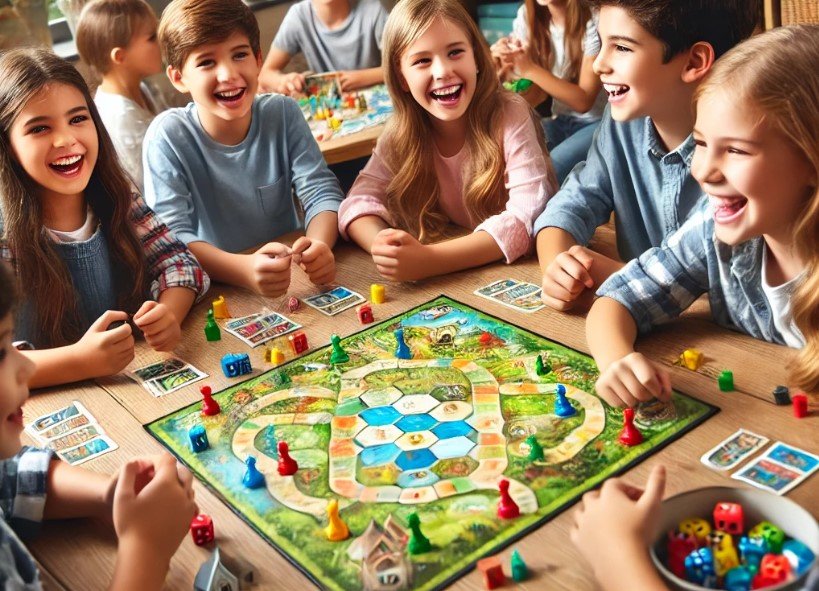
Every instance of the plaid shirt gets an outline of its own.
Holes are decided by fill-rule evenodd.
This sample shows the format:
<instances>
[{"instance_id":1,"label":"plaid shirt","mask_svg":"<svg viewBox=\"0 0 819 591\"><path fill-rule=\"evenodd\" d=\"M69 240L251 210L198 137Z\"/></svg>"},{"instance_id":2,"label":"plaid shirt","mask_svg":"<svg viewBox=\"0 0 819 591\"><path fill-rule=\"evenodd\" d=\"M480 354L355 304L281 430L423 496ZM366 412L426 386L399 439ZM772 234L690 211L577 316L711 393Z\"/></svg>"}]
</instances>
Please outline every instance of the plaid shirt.
<instances>
[{"instance_id":1,"label":"plaid shirt","mask_svg":"<svg viewBox=\"0 0 819 591\"><path fill-rule=\"evenodd\" d=\"M651 249L629 263L600 286L597 295L613 298L628 309L641 333L648 332L652 327L669 321L677 317L701 295L708 292L712 316L718 324L744 332L756 338L779 344L785 344L784 338L775 326L771 307L762 289L762 268L764 241L760 236L732 247L715 238L713 216L708 201L703 199L684 225L669 237L665 245Z\"/></svg>"},{"instance_id":2,"label":"plaid shirt","mask_svg":"<svg viewBox=\"0 0 819 591\"><path fill-rule=\"evenodd\" d=\"M177 239L171 231L146 204L139 194L134 193L131 210L131 219L134 225L135 232L143 247L147 263L147 269L151 282L150 286L151 296L156 300L164 290L174 287L184 287L195 291L197 302L208 291L210 280L195 257L182 242ZM14 256L5 238L0 238L0 259L14 264Z\"/></svg>"}]
</instances>

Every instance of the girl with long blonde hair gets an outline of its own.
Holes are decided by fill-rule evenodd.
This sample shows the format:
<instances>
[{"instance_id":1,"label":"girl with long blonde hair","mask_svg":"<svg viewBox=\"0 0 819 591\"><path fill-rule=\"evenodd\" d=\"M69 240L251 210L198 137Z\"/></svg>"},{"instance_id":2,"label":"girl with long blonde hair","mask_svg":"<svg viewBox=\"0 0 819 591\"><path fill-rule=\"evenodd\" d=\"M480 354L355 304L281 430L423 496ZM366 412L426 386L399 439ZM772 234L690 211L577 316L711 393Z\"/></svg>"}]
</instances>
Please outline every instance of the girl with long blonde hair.
<instances>
[{"instance_id":1,"label":"girl with long blonde hair","mask_svg":"<svg viewBox=\"0 0 819 591\"><path fill-rule=\"evenodd\" d=\"M339 231L372 254L377 270L391 280L414 280L482 265L502 258L510 262L530 251L532 223L557 188L538 122L525 100L499 87L488 48L468 13L457 0L404 0L396 5L387 21L383 41L385 79L396 111L368 162L339 210ZM471 234L444 241L450 223L474 230Z\"/></svg>"},{"instance_id":2,"label":"girl with long blonde hair","mask_svg":"<svg viewBox=\"0 0 819 591\"><path fill-rule=\"evenodd\" d=\"M633 350L636 334L678 316L702 294L708 292L712 314L717 322L755 337L799 349L791 368L791 385L810 393L819 393L819 151L819 80L814 69L819 60L819 25L778 28L744 42L724 55L696 92L695 152L691 171L709 198L662 247L651 249L607 280L601 287L587 320L587 340L601 371L596 391L613 404L631 404L654 397L666 398L671 394L668 372Z\"/></svg>"},{"instance_id":3,"label":"girl with long blonde hair","mask_svg":"<svg viewBox=\"0 0 819 591\"><path fill-rule=\"evenodd\" d=\"M552 98L551 115L542 121L558 182L562 183L575 164L585 159L606 104L606 97L600 80L593 70L593 62L600 49L596 19L584 0L525 0L514 21L512 35L497 42L490 48L502 78L521 78L530 80Z\"/></svg>"}]
</instances>

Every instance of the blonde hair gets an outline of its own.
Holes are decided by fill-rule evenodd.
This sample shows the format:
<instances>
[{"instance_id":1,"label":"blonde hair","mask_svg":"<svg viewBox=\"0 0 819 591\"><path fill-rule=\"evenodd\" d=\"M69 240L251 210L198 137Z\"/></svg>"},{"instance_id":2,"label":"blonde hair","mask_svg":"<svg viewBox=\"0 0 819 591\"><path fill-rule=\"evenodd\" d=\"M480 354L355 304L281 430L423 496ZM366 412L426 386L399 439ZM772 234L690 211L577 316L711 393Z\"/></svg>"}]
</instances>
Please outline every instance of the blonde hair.
<instances>
[{"instance_id":1,"label":"blonde hair","mask_svg":"<svg viewBox=\"0 0 819 591\"><path fill-rule=\"evenodd\" d=\"M583 0L567 0L564 30L564 44L567 68L565 74L565 79L574 82L578 82L584 54L583 49L583 41L585 37L587 24L592 17L591 11ZM528 34L529 55L533 62L551 71L554 61L554 57L551 46L551 39L550 26L552 18L548 7L541 5L535 0L525 0Z\"/></svg>"},{"instance_id":2,"label":"blonde hair","mask_svg":"<svg viewBox=\"0 0 819 591\"><path fill-rule=\"evenodd\" d=\"M816 66L819 61L819 25L801 25L775 29L750 39L731 50L718 60L709 76L697 90L695 101L706 93L719 89L730 89L733 94L784 134L813 170L813 185L806 197L803 212L794 222L793 243L795 250L806 264L805 277L794 293L791 304L794 321L807 341L790 367L792 384L810 393L819 392L819 144L819 77L816 73Z\"/></svg>"},{"instance_id":3,"label":"blonde hair","mask_svg":"<svg viewBox=\"0 0 819 591\"><path fill-rule=\"evenodd\" d=\"M467 120L467 141L470 157L469 170L465 172L464 205L471 222L475 224L501 211L509 197L504 185L505 161L502 143L502 121L505 103L512 95L500 87L493 73L494 68L489 49L471 17L457 0L401 0L390 13L383 35L383 64L385 79L395 110L385 133L385 160L393 176L386 189L386 206L397 226L416 235L421 242L430 242L443 238L448 219L439 206L440 191L433 161L431 122L429 115L401 85L400 61L403 54L427 29L438 18L453 23L465 32L471 43L478 73L473 98L464 116ZM544 155L548 159L541 126L538 121L536 126ZM557 186L553 172L549 165L551 186Z\"/></svg>"},{"instance_id":4,"label":"blonde hair","mask_svg":"<svg viewBox=\"0 0 819 591\"><path fill-rule=\"evenodd\" d=\"M146 22L156 22L157 18L151 6L143 0L94 0L84 7L77 22L76 43L80 57L101 76L106 74L111 68L111 51L119 47L123 48L127 46L140 25Z\"/></svg>"}]
</instances>

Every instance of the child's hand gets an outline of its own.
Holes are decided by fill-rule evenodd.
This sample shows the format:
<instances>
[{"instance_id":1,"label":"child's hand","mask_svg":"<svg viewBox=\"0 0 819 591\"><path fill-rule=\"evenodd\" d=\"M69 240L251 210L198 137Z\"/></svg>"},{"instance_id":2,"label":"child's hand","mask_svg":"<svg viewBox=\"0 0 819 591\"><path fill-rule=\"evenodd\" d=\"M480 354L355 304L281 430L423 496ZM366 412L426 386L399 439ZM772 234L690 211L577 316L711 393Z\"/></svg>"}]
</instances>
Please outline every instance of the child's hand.
<instances>
[{"instance_id":1,"label":"child's hand","mask_svg":"<svg viewBox=\"0 0 819 591\"><path fill-rule=\"evenodd\" d=\"M290 283L291 276L290 269L292 257L291 249L280 243L272 242L264 245L253 254L248 256L249 265L246 269L248 277L246 285L263 296L274 297L286 293Z\"/></svg>"},{"instance_id":2,"label":"child's hand","mask_svg":"<svg viewBox=\"0 0 819 591\"><path fill-rule=\"evenodd\" d=\"M341 90L345 92L362 88L370 85L369 84L366 75L360 71L356 70L352 70L348 71L339 72L340 79Z\"/></svg>"},{"instance_id":3,"label":"child's hand","mask_svg":"<svg viewBox=\"0 0 819 591\"><path fill-rule=\"evenodd\" d=\"M295 72L284 74L280 74L278 83L274 89L274 91L282 94L291 95L302 92L306 86L305 76L301 73Z\"/></svg>"},{"instance_id":4,"label":"child's hand","mask_svg":"<svg viewBox=\"0 0 819 591\"><path fill-rule=\"evenodd\" d=\"M327 244L319 240L306 237L298 238L292 247L293 258L305 272L313 284L320 285L325 285L333 282L336 274L335 260L331 249Z\"/></svg>"},{"instance_id":5,"label":"child's hand","mask_svg":"<svg viewBox=\"0 0 819 591\"><path fill-rule=\"evenodd\" d=\"M83 336L74 346L88 377L99 377L113 375L125 368L134 357L134 339L131 326L127 323L128 315L122 311L113 311L109 310L100 316L89 328ZM115 322L123 322L123 324L109 330L108 326Z\"/></svg>"},{"instance_id":6,"label":"child's hand","mask_svg":"<svg viewBox=\"0 0 819 591\"><path fill-rule=\"evenodd\" d=\"M572 308L583 291L594 287L594 282L589 273L593 260L592 256L587 249L579 245L574 245L567 251L560 253L548 266L544 274L542 284L542 298L545 304L559 311L566 311Z\"/></svg>"},{"instance_id":7,"label":"child's hand","mask_svg":"<svg viewBox=\"0 0 819 591\"><path fill-rule=\"evenodd\" d=\"M629 485L618 478L609 478L600 489L586 493L574 514L574 524L570 531L570 538L593 568L598 579L605 589L628 588L648 588L634 584L622 586L633 574L632 583L636 583L639 560L647 561L647 548L653 541L655 534L652 526L658 521L656 517L665 487L665 468L657 465L650 474L644 491ZM616 576L622 580L615 581Z\"/></svg>"},{"instance_id":8,"label":"child's hand","mask_svg":"<svg viewBox=\"0 0 819 591\"><path fill-rule=\"evenodd\" d=\"M172 351L181 340L181 328L179 322L170 308L164 304L153 301L146 301L134 315L133 320L135 325L142 331L147 343L156 351Z\"/></svg>"},{"instance_id":9,"label":"child's hand","mask_svg":"<svg viewBox=\"0 0 819 591\"><path fill-rule=\"evenodd\" d=\"M416 238L404 231L391 228L382 230L375 236L371 248L371 253L378 271L383 277L395 281L411 281L426 277L425 269L429 265L431 254L429 247L420 243Z\"/></svg>"},{"instance_id":10,"label":"child's hand","mask_svg":"<svg viewBox=\"0 0 819 591\"><path fill-rule=\"evenodd\" d=\"M634 352L614 362L604 371L598 379L595 386L597 394L613 406L635 406L640 402L650 401L654 397L667 402L671 397L671 388L670 377L667 371L654 363L640 353Z\"/></svg>"},{"instance_id":11,"label":"child's hand","mask_svg":"<svg viewBox=\"0 0 819 591\"><path fill-rule=\"evenodd\" d=\"M534 64L531 59L527 46L522 46L509 54L506 59L512 64L515 72L522 78L528 78Z\"/></svg>"}]
</instances>

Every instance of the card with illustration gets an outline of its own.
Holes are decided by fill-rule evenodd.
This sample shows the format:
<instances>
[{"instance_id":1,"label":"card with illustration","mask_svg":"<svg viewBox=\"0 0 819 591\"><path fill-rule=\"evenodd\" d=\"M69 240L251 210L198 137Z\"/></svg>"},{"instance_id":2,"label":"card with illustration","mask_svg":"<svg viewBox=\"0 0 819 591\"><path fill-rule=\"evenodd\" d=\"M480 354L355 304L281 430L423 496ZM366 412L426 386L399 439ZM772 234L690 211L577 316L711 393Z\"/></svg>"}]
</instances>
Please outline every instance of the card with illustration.
<instances>
[{"instance_id":1,"label":"card with illustration","mask_svg":"<svg viewBox=\"0 0 819 591\"><path fill-rule=\"evenodd\" d=\"M208 377L205 373L190 365L187 365L182 369L145 382L142 384L150 393L156 397L160 397L173 392L201 379Z\"/></svg>"},{"instance_id":2,"label":"card with illustration","mask_svg":"<svg viewBox=\"0 0 819 591\"><path fill-rule=\"evenodd\" d=\"M302 299L306 304L329 316L332 316L365 301L363 296L344 287L338 286L328 291Z\"/></svg>"},{"instance_id":3,"label":"card with illustration","mask_svg":"<svg viewBox=\"0 0 819 591\"><path fill-rule=\"evenodd\" d=\"M504 279L492 283L475 291L474 293L481 296L488 297L511 288L519 284L518 281L511 279Z\"/></svg>"},{"instance_id":4,"label":"card with illustration","mask_svg":"<svg viewBox=\"0 0 819 591\"><path fill-rule=\"evenodd\" d=\"M92 423L93 417L83 414L71 418L55 425L49 429L38 434L38 437L43 440L51 440L62 436L69 432Z\"/></svg>"},{"instance_id":5,"label":"card with illustration","mask_svg":"<svg viewBox=\"0 0 819 591\"><path fill-rule=\"evenodd\" d=\"M746 482L758 488L780 495L784 494L795 487L807 478L807 474L798 472L771 460L763 456L753 461L740 471L733 474L732 478Z\"/></svg>"},{"instance_id":6,"label":"card with illustration","mask_svg":"<svg viewBox=\"0 0 819 591\"><path fill-rule=\"evenodd\" d=\"M80 445L104 434L102 430L98 426L92 424L75 430L57 438L51 440L46 446L58 452L72 448Z\"/></svg>"},{"instance_id":7,"label":"card with illustration","mask_svg":"<svg viewBox=\"0 0 819 591\"><path fill-rule=\"evenodd\" d=\"M83 415L89 416L93 422L93 418L79 401L75 401L63 408L41 416L37 418L28 426L27 430L36 437L41 437L43 432L66 420Z\"/></svg>"},{"instance_id":8,"label":"card with illustration","mask_svg":"<svg viewBox=\"0 0 819 591\"><path fill-rule=\"evenodd\" d=\"M225 330L251 347L255 347L271 339L296 330L302 326L278 313L264 310L260 313L244 317L230 320L224 326Z\"/></svg>"},{"instance_id":9,"label":"card with illustration","mask_svg":"<svg viewBox=\"0 0 819 591\"><path fill-rule=\"evenodd\" d=\"M814 472L819 468L819 456L813 454L781 442L777 442L765 452L764 456L770 459L797 471L807 474Z\"/></svg>"},{"instance_id":10,"label":"card with illustration","mask_svg":"<svg viewBox=\"0 0 819 591\"><path fill-rule=\"evenodd\" d=\"M100 436L83 443L78 446L57 452L58 456L71 465L75 465L80 464L105 453L115 450L119 447L115 442L106 436Z\"/></svg>"},{"instance_id":11,"label":"card with illustration","mask_svg":"<svg viewBox=\"0 0 819 591\"><path fill-rule=\"evenodd\" d=\"M736 466L768 443L769 439L763 436L742 429L738 431L701 456L701 462L708 467L720 471L726 471Z\"/></svg>"},{"instance_id":12,"label":"card with illustration","mask_svg":"<svg viewBox=\"0 0 819 591\"><path fill-rule=\"evenodd\" d=\"M475 291L475 294L516 310L528 313L534 312L543 308L544 304L541 300L541 287L534 284L523 282L518 282L512 279L505 279L488 285Z\"/></svg>"},{"instance_id":13,"label":"card with illustration","mask_svg":"<svg viewBox=\"0 0 819 591\"><path fill-rule=\"evenodd\" d=\"M157 378L163 375L180 370L188 364L184 361L177 358L168 358L137 369L132 372L133 377L138 381L145 381Z\"/></svg>"}]
</instances>

